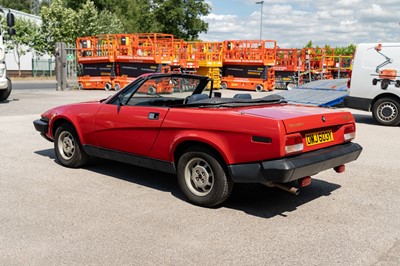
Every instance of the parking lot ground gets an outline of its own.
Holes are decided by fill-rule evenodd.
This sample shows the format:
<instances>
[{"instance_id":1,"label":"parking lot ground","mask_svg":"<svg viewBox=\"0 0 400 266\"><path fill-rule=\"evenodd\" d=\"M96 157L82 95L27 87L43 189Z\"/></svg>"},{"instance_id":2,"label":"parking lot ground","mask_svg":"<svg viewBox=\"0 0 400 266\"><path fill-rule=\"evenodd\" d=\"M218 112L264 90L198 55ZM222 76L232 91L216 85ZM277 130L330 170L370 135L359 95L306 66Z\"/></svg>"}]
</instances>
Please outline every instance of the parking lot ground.
<instances>
[{"instance_id":1,"label":"parking lot ground","mask_svg":"<svg viewBox=\"0 0 400 266\"><path fill-rule=\"evenodd\" d=\"M355 141L365 148L358 160L347 165L345 173L336 174L332 169L316 175L311 186L302 190L298 197L283 191L258 185L237 185L228 201L218 208L209 209L197 207L187 203L179 190L175 176L124 164L102 160L98 160L81 169L69 169L56 164L52 144L40 137L33 127L32 121L40 117L40 113L54 106L66 103L104 98L113 93L102 91L57 91L36 89L13 91L8 101L0 104L0 265L213 265L400 265L400 162L400 128L378 126L373 120L370 113L352 110L357 121L357 136Z\"/></svg>"}]
</instances>

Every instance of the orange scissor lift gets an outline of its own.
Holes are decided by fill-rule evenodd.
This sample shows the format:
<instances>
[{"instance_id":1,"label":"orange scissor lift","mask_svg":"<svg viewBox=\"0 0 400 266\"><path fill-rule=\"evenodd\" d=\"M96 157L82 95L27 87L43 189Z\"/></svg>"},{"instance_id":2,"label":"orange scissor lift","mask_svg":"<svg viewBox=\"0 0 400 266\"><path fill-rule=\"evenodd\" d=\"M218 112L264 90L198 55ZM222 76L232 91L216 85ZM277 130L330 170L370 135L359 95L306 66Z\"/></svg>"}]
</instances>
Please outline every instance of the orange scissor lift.
<instances>
[{"instance_id":1,"label":"orange scissor lift","mask_svg":"<svg viewBox=\"0 0 400 266\"><path fill-rule=\"evenodd\" d=\"M333 57L332 57L334 53L334 49L330 48L306 48L306 59L308 60L307 65L307 69L309 72L308 78L310 82L312 80L325 79L332 79L333 77L331 69L335 66L335 61Z\"/></svg>"},{"instance_id":2,"label":"orange scissor lift","mask_svg":"<svg viewBox=\"0 0 400 266\"><path fill-rule=\"evenodd\" d=\"M255 90L259 92L265 90L274 90L275 86L275 72L273 67L276 62L276 41L272 40L230 40L224 41L223 50L223 65L221 87L223 89L227 88L236 89Z\"/></svg>"},{"instance_id":3,"label":"orange scissor lift","mask_svg":"<svg viewBox=\"0 0 400 266\"><path fill-rule=\"evenodd\" d=\"M114 38L116 37L112 35L102 35L98 36L94 36L78 38L76 39L77 59L79 65L78 82L79 89L105 89L107 90L111 89L111 82L115 75Z\"/></svg>"},{"instance_id":4,"label":"orange scissor lift","mask_svg":"<svg viewBox=\"0 0 400 266\"><path fill-rule=\"evenodd\" d=\"M351 65L353 58L353 56L349 55L331 55L333 56L329 56L325 57L330 59L334 61L334 65L333 66L329 66L328 65L327 70L331 72L333 78L348 78L351 70Z\"/></svg>"},{"instance_id":5,"label":"orange scissor lift","mask_svg":"<svg viewBox=\"0 0 400 266\"><path fill-rule=\"evenodd\" d=\"M171 68L176 72L192 74L196 74L199 66L198 63L198 59L197 48L196 46L197 42L189 42L179 39L174 41L173 55L173 59L171 64Z\"/></svg>"},{"instance_id":6,"label":"orange scissor lift","mask_svg":"<svg viewBox=\"0 0 400 266\"><path fill-rule=\"evenodd\" d=\"M116 76L113 82L114 89L121 88L130 83L139 76L145 73L170 73L170 66L173 62L174 37L170 34L156 33L140 33L128 35L129 39L129 44L117 46L116 51ZM152 92L158 92L161 90L161 86L155 85L148 90Z\"/></svg>"},{"instance_id":7,"label":"orange scissor lift","mask_svg":"<svg viewBox=\"0 0 400 266\"><path fill-rule=\"evenodd\" d=\"M305 70L305 50L301 50L294 48L277 48L276 65L274 66L275 74L275 88L282 89L290 89L297 85L302 84L302 76Z\"/></svg>"},{"instance_id":8,"label":"orange scissor lift","mask_svg":"<svg viewBox=\"0 0 400 266\"><path fill-rule=\"evenodd\" d=\"M77 58L80 65L80 74L78 80L80 89L104 89L109 90L113 88L117 90L128 84L142 74L159 72L164 73L169 72L172 57L173 39L173 35L169 34L155 33L142 33L138 34L111 34L87 37L77 38L76 42L77 48Z\"/></svg>"},{"instance_id":9,"label":"orange scissor lift","mask_svg":"<svg viewBox=\"0 0 400 266\"><path fill-rule=\"evenodd\" d=\"M197 42L197 51L198 63L199 67L197 71L198 74L210 77L214 80L213 85L213 89L219 89L221 86L221 68L223 65L223 42Z\"/></svg>"}]
</instances>

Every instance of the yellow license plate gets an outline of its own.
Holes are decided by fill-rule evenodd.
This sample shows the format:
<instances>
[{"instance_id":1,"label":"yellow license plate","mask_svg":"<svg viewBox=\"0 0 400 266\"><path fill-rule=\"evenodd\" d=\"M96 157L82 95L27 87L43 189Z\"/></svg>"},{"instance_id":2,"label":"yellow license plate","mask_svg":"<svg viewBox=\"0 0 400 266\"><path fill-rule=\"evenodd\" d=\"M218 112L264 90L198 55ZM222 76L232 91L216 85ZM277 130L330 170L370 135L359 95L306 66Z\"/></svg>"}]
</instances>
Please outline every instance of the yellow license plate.
<instances>
[{"instance_id":1,"label":"yellow license plate","mask_svg":"<svg viewBox=\"0 0 400 266\"><path fill-rule=\"evenodd\" d=\"M305 135L306 141L307 146L311 146L323 143L334 141L333 135L331 130L325 130L327 131L323 131L312 133L310 133Z\"/></svg>"}]
</instances>

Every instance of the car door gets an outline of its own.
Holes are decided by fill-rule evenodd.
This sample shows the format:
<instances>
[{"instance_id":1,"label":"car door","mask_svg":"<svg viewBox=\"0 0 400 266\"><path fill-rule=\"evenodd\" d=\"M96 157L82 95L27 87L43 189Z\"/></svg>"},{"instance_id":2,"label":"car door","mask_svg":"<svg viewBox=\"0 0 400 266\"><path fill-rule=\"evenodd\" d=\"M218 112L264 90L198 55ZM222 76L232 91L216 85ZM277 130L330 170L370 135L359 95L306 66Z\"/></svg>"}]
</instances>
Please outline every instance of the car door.
<instances>
[{"instance_id":1,"label":"car door","mask_svg":"<svg viewBox=\"0 0 400 266\"><path fill-rule=\"evenodd\" d=\"M98 146L102 148L127 153L144 156L148 155L157 136L163 121L169 109L168 107L146 106L120 106L112 104L104 104L99 110L95 124L96 124L96 141Z\"/></svg>"}]
</instances>

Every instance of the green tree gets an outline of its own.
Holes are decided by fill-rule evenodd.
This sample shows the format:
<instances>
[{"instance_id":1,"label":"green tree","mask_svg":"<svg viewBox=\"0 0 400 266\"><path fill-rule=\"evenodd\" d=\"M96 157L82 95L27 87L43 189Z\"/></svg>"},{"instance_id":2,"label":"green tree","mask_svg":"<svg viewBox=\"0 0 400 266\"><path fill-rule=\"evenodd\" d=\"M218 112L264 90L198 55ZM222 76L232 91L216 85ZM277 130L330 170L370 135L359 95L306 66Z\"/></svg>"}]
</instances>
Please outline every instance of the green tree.
<instances>
[{"instance_id":1,"label":"green tree","mask_svg":"<svg viewBox=\"0 0 400 266\"><path fill-rule=\"evenodd\" d=\"M202 0L154 0L152 8L157 22L160 27L160 32L173 34L177 38L188 40L196 40L201 32L207 32L208 24L200 18L210 13L211 7Z\"/></svg>"},{"instance_id":2,"label":"green tree","mask_svg":"<svg viewBox=\"0 0 400 266\"><path fill-rule=\"evenodd\" d=\"M131 33L146 32L161 32L161 25L157 21L154 15L152 6L150 1L146 0L121 0L119 5L115 6L114 11L116 15L120 18L124 26L125 32Z\"/></svg>"},{"instance_id":3,"label":"green tree","mask_svg":"<svg viewBox=\"0 0 400 266\"><path fill-rule=\"evenodd\" d=\"M45 41L45 45L43 48L47 53L52 54L54 53L55 43L58 42L74 43L75 39L75 28L77 16L76 12L72 9L67 7L65 3L61 0L53 0L49 7L42 7L41 12L42 23L41 25L42 37Z\"/></svg>"},{"instance_id":4,"label":"green tree","mask_svg":"<svg viewBox=\"0 0 400 266\"><path fill-rule=\"evenodd\" d=\"M18 1L12 0L0 0L0 6L5 8L9 8L17 10L28 13L30 13L31 0L16 0Z\"/></svg>"},{"instance_id":5,"label":"green tree","mask_svg":"<svg viewBox=\"0 0 400 266\"><path fill-rule=\"evenodd\" d=\"M201 32L206 32L209 26L200 18L210 13L211 7L203 0L118 0L98 0L93 1L96 8L101 11L106 10L117 15L124 27L124 32L132 33L141 32L156 32L173 34L176 38L180 38L188 40L196 40ZM83 5L86 0L64 0L67 7L78 11Z\"/></svg>"},{"instance_id":6,"label":"green tree","mask_svg":"<svg viewBox=\"0 0 400 266\"><path fill-rule=\"evenodd\" d=\"M313 48L313 44L311 39L304 47L305 48Z\"/></svg>"},{"instance_id":7,"label":"green tree","mask_svg":"<svg viewBox=\"0 0 400 266\"><path fill-rule=\"evenodd\" d=\"M76 37L98 35L98 34L117 33L122 33L124 30L122 22L112 13L108 10L104 10L100 11L95 7L94 2L87 0L85 4L81 5L81 8L77 11L76 32Z\"/></svg>"},{"instance_id":8,"label":"green tree","mask_svg":"<svg viewBox=\"0 0 400 266\"><path fill-rule=\"evenodd\" d=\"M118 33L123 31L123 26L120 20L110 12L105 10L99 12L92 1L88 0L77 10L67 7L66 1L62 0L53 0L49 7L44 7L41 9L42 25L41 30L45 44L44 49L47 53L53 54L54 52L56 42L64 42L68 44L74 44L77 37L96 35L106 33Z\"/></svg>"},{"instance_id":9,"label":"green tree","mask_svg":"<svg viewBox=\"0 0 400 266\"><path fill-rule=\"evenodd\" d=\"M16 30L16 34L12 37L8 36L6 42L8 50L13 50L14 58L18 66L19 76L21 76L21 57L29 51L31 51L34 55L36 51L35 48L40 46L39 42L40 38L40 27L36 23L36 22L28 19L16 18L15 23L14 29Z\"/></svg>"}]
</instances>

